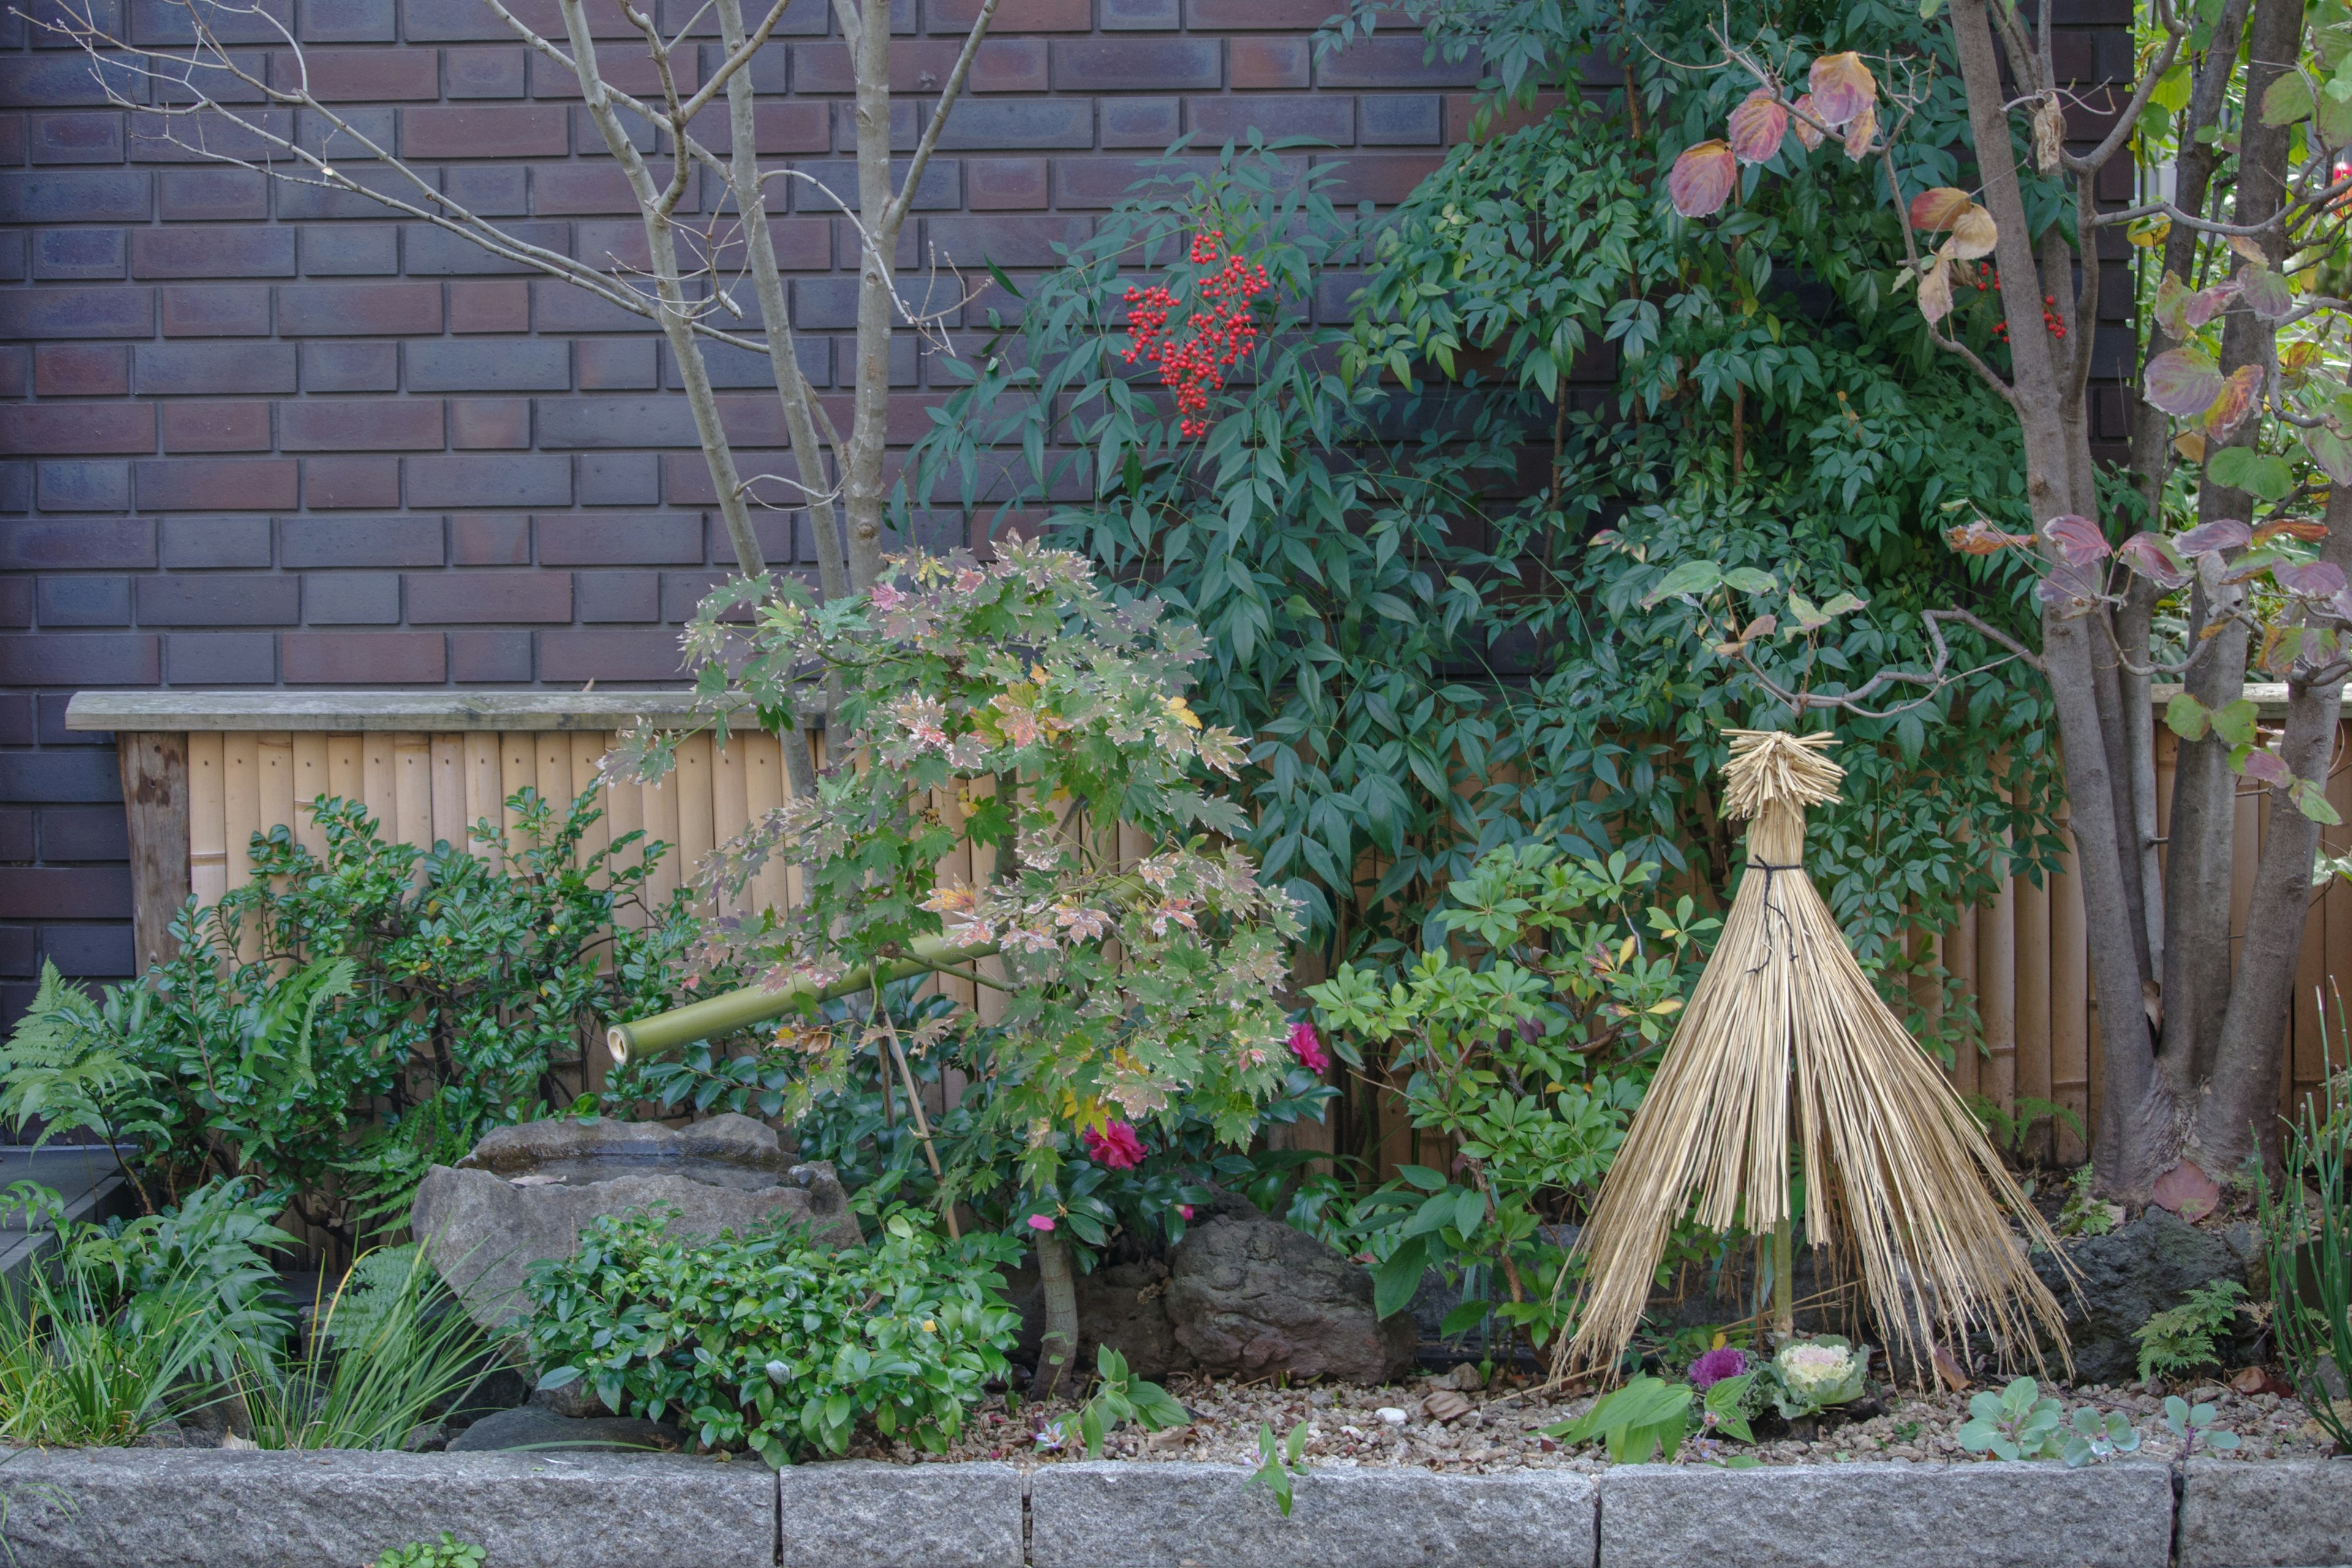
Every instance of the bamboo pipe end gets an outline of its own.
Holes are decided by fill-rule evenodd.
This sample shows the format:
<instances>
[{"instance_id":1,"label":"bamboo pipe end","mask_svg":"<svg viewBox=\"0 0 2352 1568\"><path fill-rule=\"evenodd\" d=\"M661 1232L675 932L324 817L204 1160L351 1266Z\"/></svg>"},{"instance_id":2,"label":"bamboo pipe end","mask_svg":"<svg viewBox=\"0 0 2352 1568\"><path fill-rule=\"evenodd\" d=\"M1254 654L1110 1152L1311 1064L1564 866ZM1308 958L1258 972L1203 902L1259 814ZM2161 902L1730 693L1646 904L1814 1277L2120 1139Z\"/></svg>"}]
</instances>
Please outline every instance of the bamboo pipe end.
<instances>
[{"instance_id":1,"label":"bamboo pipe end","mask_svg":"<svg viewBox=\"0 0 2352 1568\"><path fill-rule=\"evenodd\" d=\"M632 1043L630 1032L625 1026L615 1025L607 1028L605 1041L608 1053L615 1066L625 1066L629 1058Z\"/></svg>"}]
</instances>

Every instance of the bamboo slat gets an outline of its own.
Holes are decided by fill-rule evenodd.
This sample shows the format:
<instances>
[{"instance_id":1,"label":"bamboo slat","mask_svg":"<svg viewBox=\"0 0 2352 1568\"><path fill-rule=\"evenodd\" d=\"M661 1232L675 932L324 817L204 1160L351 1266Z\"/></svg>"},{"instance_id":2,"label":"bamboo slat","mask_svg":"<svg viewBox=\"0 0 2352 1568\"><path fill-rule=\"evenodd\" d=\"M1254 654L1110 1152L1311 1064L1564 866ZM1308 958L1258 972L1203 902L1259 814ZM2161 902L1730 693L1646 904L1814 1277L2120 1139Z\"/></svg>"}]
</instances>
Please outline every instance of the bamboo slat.
<instances>
[{"instance_id":1,"label":"bamboo slat","mask_svg":"<svg viewBox=\"0 0 2352 1568\"><path fill-rule=\"evenodd\" d=\"M469 831L468 844L471 853L486 859L498 854L497 845L470 838L470 826L485 820L495 824L502 820L503 788L499 737L492 732L472 731L461 736L464 775L464 813Z\"/></svg>"},{"instance_id":2,"label":"bamboo slat","mask_svg":"<svg viewBox=\"0 0 2352 1568\"><path fill-rule=\"evenodd\" d=\"M192 732L188 737L191 895L206 906L216 902L228 888L226 846L226 818L224 779L223 736L216 732Z\"/></svg>"},{"instance_id":3,"label":"bamboo slat","mask_svg":"<svg viewBox=\"0 0 2352 1568\"><path fill-rule=\"evenodd\" d=\"M323 858L326 853L326 836L310 808L320 796L334 795L331 776L329 737L318 731L295 732L292 739L295 810L292 825L295 839L315 857Z\"/></svg>"},{"instance_id":4,"label":"bamboo slat","mask_svg":"<svg viewBox=\"0 0 2352 1568\"><path fill-rule=\"evenodd\" d=\"M608 748L610 736L595 732L577 732L571 736L572 773L575 793L586 789L596 778L601 759ZM596 804L602 814L584 829L578 852L583 863L604 849L611 839L610 809L611 790L600 788Z\"/></svg>"},{"instance_id":5,"label":"bamboo slat","mask_svg":"<svg viewBox=\"0 0 2352 1568\"><path fill-rule=\"evenodd\" d=\"M456 734L437 734L430 737L431 832L433 838L461 851L468 847L466 789L465 737Z\"/></svg>"}]
</instances>

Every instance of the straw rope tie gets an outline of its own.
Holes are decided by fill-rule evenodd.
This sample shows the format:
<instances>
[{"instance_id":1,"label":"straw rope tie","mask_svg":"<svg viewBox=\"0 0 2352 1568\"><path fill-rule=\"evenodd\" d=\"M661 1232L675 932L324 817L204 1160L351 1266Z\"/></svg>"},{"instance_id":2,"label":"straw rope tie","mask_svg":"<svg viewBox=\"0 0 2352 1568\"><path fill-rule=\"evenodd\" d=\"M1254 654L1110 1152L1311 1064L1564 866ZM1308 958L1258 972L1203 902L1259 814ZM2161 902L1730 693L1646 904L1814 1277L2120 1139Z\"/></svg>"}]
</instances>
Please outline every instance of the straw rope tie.
<instances>
[{"instance_id":1,"label":"straw rope tie","mask_svg":"<svg viewBox=\"0 0 2352 1568\"><path fill-rule=\"evenodd\" d=\"M1777 872L1802 872L1801 862L1780 863L1751 859L1746 862L1748 868L1765 872L1763 900L1766 935L1769 942L1771 920L1778 916L1786 937L1788 955L1792 963L1797 961L1796 929L1787 911L1777 903L1774 898L1773 874ZM1747 973L1751 975L1760 972L1770 960L1768 951Z\"/></svg>"}]
</instances>

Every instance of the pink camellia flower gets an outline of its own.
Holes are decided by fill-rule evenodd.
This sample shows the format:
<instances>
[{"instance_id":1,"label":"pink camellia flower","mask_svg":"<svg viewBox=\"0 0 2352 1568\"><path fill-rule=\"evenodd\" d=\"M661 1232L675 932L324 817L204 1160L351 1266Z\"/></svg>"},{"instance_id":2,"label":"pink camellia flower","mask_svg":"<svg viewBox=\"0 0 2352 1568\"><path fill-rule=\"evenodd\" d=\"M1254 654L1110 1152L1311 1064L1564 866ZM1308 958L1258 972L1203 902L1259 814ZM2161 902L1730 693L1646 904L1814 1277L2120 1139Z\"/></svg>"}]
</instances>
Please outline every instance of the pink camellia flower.
<instances>
[{"instance_id":1,"label":"pink camellia flower","mask_svg":"<svg viewBox=\"0 0 2352 1568\"><path fill-rule=\"evenodd\" d=\"M1177 1208L1181 1217L1187 1221L1192 1220L1194 1216L1194 1206L1190 1205L1177 1205Z\"/></svg>"},{"instance_id":2,"label":"pink camellia flower","mask_svg":"<svg viewBox=\"0 0 2352 1568\"><path fill-rule=\"evenodd\" d=\"M1087 1129L1082 1133L1082 1141L1090 1160L1109 1169L1120 1170L1137 1167L1148 1152L1130 1123L1114 1121L1101 1130Z\"/></svg>"},{"instance_id":3,"label":"pink camellia flower","mask_svg":"<svg viewBox=\"0 0 2352 1568\"><path fill-rule=\"evenodd\" d=\"M1029 1227L1038 1232L1052 1232L1055 1227L1055 1220L1048 1215L1033 1214L1029 1215L1026 1222Z\"/></svg>"},{"instance_id":4,"label":"pink camellia flower","mask_svg":"<svg viewBox=\"0 0 2352 1568\"><path fill-rule=\"evenodd\" d=\"M1719 1381L1743 1373L1747 1369L1747 1357L1739 1349L1727 1346L1710 1350L1694 1360L1689 1372L1689 1381L1694 1389L1703 1392Z\"/></svg>"},{"instance_id":5,"label":"pink camellia flower","mask_svg":"<svg viewBox=\"0 0 2352 1568\"><path fill-rule=\"evenodd\" d=\"M1329 1059L1311 1023L1302 1020L1292 1026L1288 1038L1289 1048L1301 1064L1319 1075L1328 1070Z\"/></svg>"}]
</instances>

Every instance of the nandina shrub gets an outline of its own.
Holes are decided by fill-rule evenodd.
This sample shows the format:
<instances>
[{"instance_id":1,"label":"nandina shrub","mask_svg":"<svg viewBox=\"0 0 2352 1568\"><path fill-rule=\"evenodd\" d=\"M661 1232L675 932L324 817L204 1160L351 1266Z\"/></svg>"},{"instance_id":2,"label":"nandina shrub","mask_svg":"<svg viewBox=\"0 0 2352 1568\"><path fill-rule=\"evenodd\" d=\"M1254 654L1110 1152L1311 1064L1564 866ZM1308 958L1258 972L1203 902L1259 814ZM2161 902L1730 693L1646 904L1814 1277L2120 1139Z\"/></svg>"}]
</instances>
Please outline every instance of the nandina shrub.
<instances>
[{"instance_id":1,"label":"nandina shrub","mask_svg":"<svg viewBox=\"0 0 2352 1568\"><path fill-rule=\"evenodd\" d=\"M901 1212L885 1216L874 1245L835 1252L814 1244L797 1228L707 1239L677 1237L667 1228L675 1213L659 1209L599 1217L572 1259L538 1262L528 1276L530 1349L545 1367L542 1389L586 1379L608 1410L685 1426L703 1450L751 1450L779 1468L801 1457L845 1454L859 1426L933 1453L945 1451L988 1381L1004 1374L1019 1316L1003 1302L994 1263L1012 1249L990 1237L951 1247Z\"/></svg>"}]
</instances>

